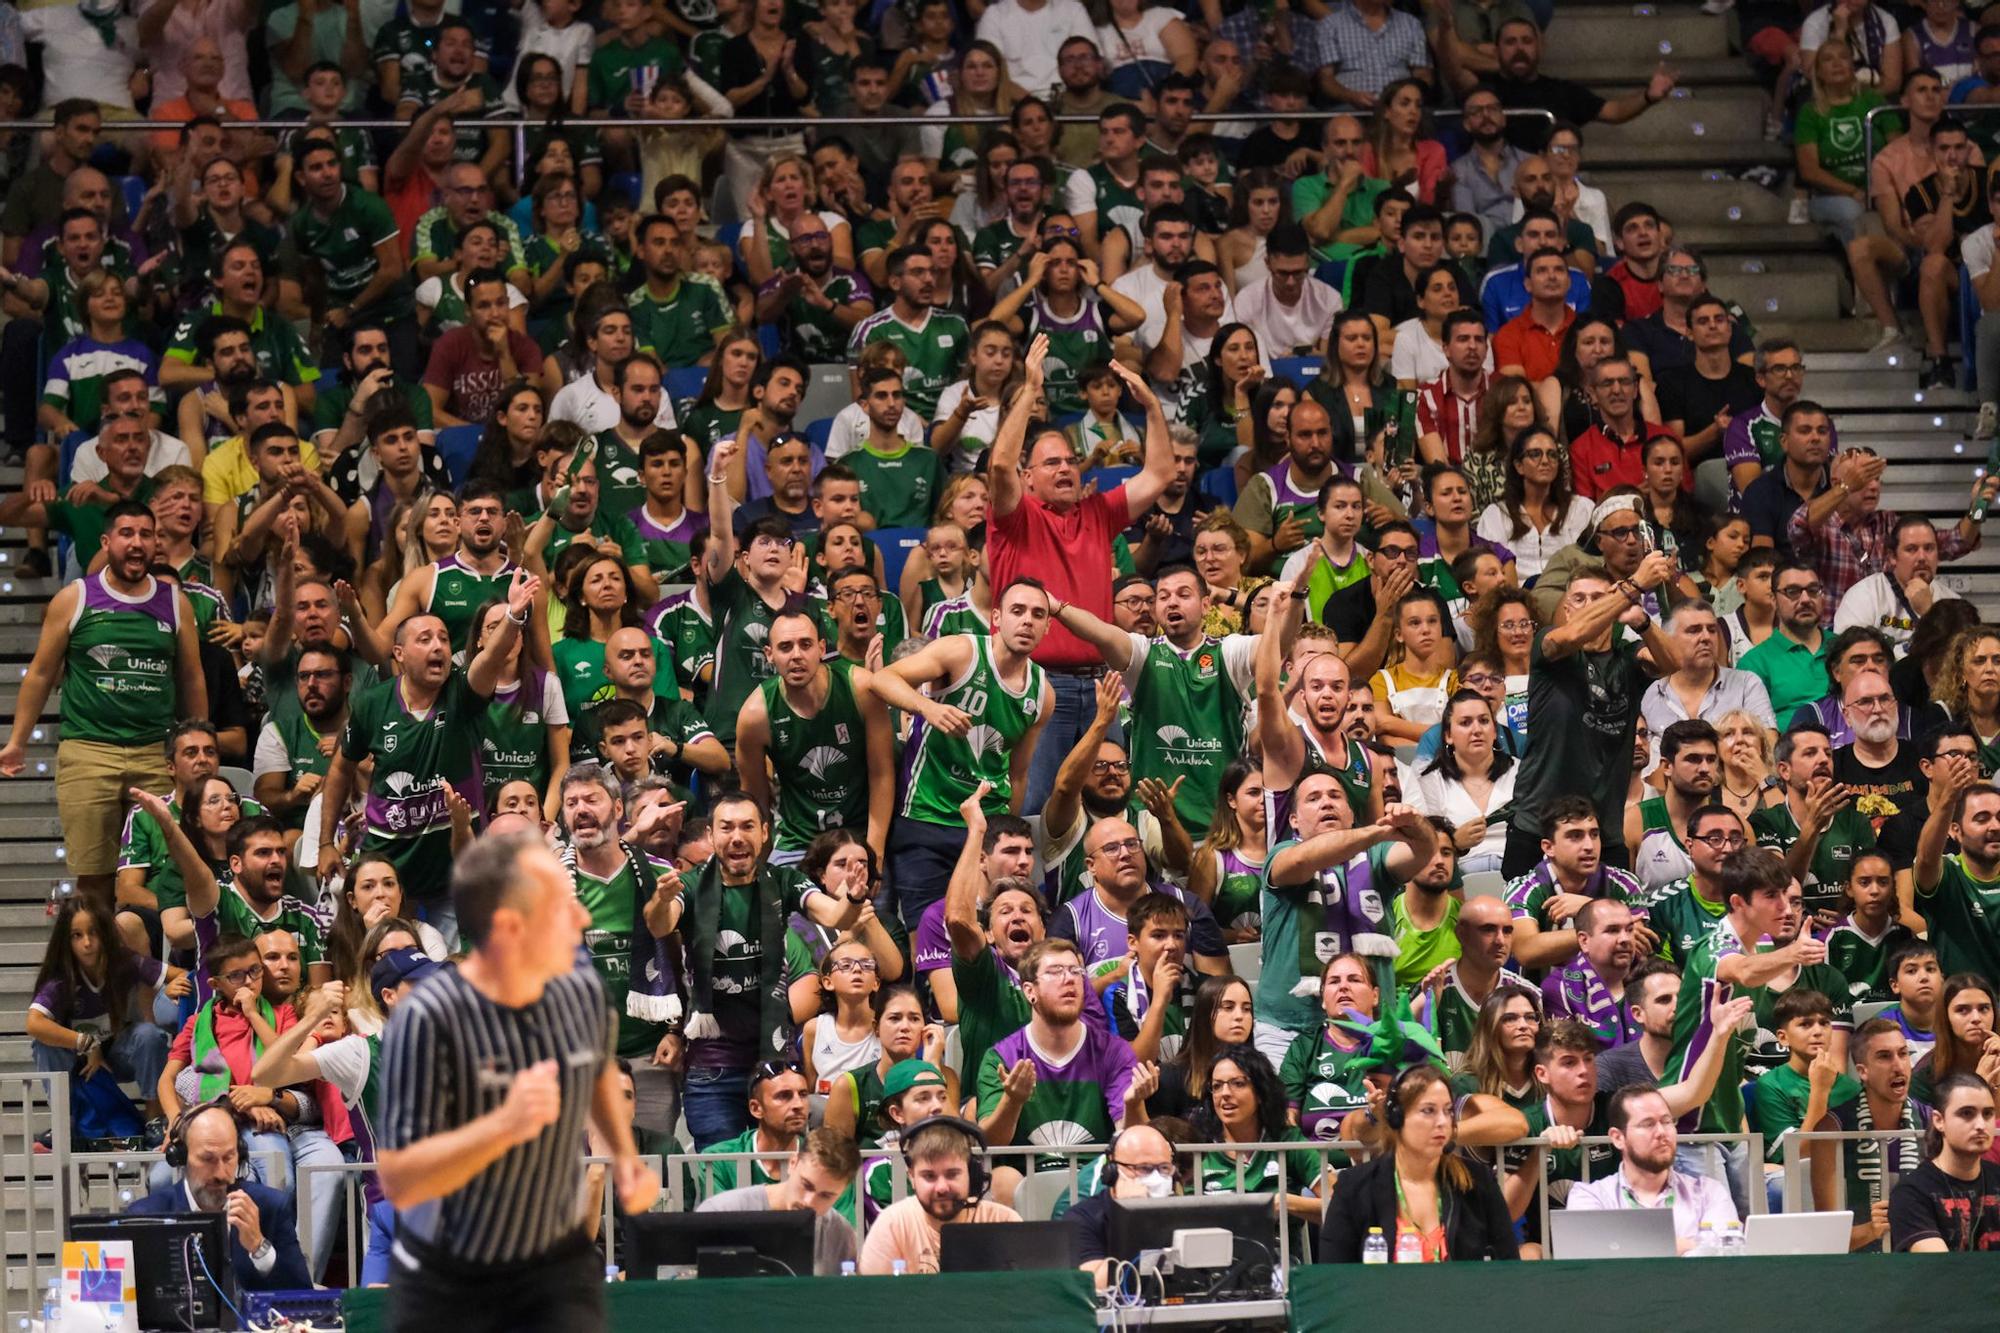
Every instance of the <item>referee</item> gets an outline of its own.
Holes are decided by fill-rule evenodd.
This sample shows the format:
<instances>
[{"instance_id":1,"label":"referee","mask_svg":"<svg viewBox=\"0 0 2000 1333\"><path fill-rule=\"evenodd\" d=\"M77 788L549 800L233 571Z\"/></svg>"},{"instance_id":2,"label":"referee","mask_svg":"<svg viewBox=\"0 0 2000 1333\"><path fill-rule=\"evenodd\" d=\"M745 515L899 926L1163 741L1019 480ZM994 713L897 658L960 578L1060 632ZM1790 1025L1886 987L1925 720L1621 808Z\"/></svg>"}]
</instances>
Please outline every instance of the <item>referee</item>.
<instances>
[{"instance_id":1,"label":"referee","mask_svg":"<svg viewBox=\"0 0 2000 1333\"><path fill-rule=\"evenodd\" d=\"M602 1329L605 1324L601 1259L581 1228L586 1114L612 1149L617 1195L626 1212L645 1211L656 1199L660 1181L641 1163L621 1107L613 1049L616 1024L595 971L575 965L587 917L558 861L539 838L489 834L457 858L450 884L461 933L472 951L457 968L440 970L397 1005L385 1039L378 1178L399 1219L391 1266L391 1329L408 1330Z\"/></svg>"}]
</instances>

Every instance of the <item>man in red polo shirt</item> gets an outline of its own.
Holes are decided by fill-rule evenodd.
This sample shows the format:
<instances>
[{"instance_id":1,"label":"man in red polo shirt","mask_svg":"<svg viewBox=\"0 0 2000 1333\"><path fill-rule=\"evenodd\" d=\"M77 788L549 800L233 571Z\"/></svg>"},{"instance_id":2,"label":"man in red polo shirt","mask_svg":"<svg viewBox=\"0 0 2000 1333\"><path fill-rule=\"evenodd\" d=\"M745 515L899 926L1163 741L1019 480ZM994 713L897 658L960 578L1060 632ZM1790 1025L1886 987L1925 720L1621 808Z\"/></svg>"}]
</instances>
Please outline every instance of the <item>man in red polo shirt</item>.
<instances>
[{"instance_id":1,"label":"man in red polo shirt","mask_svg":"<svg viewBox=\"0 0 2000 1333\"><path fill-rule=\"evenodd\" d=\"M1642 421L1637 410L1638 387L1637 374L1630 360L1615 356L1599 362L1592 372L1593 392L1600 422L1576 438L1570 445L1571 480L1577 494L1596 501L1617 486L1639 487L1644 479L1643 459L1645 443L1654 437L1673 434L1662 424Z\"/></svg>"},{"instance_id":2,"label":"man in red polo shirt","mask_svg":"<svg viewBox=\"0 0 2000 1333\"><path fill-rule=\"evenodd\" d=\"M1644 319L1661 309L1660 271L1665 255L1666 237L1661 218L1651 205L1641 201L1632 201L1620 209L1614 221L1621 258L1606 271L1606 276L1619 286L1624 302L1624 321Z\"/></svg>"},{"instance_id":3,"label":"man in red polo shirt","mask_svg":"<svg viewBox=\"0 0 2000 1333\"><path fill-rule=\"evenodd\" d=\"M1500 328L1493 337L1493 353L1500 374L1520 375L1537 383L1553 375L1558 367L1563 342L1577 314L1566 302L1570 287L1570 271L1565 253L1552 247L1538 250L1527 258L1526 282L1530 303L1521 313Z\"/></svg>"},{"instance_id":4,"label":"man in red polo shirt","mask_svg":"<svg viewBox=\"0 0 2000 1333\"><path fill-rule=\"evenodd\" d=\"M1041 384L1048 337L1038 335L1025 358L1026 385L997 432L988 461L992 501L988 548L990 585L998 590L1025 576L1040 579L1053 601L1077 605L1108 622L1112 619L1113 540L1151 507L1173 478L1173 451L1158 398L1142 379L1115 361L1111 364L1147 418L1142 471L1111 491L1086 496L1075 452L1061 431L1043 424L1029 443L1028 418ZM1047 673L1054 690L1054 710L1043 729L1032 761L1021 814L1037 814L1047 797L1062 760L1096 716L1095 681L1106 671L1099 652L1058 624L1053 624L1032 657Z\"/></svg>"}]
</instances>

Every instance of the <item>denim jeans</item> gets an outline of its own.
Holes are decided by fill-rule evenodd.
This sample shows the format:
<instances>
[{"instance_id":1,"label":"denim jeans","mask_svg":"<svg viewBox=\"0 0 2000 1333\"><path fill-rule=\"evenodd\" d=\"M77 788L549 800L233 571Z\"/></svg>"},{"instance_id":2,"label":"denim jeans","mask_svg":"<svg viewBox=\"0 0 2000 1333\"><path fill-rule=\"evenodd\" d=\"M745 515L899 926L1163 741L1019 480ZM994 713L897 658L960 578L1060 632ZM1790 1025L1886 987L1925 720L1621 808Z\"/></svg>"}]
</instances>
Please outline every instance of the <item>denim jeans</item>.
<instances>
[{"instance_id":1,"label":"denim jeans","mask_svg":"<svg viewBox=\"0 0 2000 1333\"><path fill-rule=\"evenodd\" d=\"M348 1158L321 1127L296 1130L291 1136L293 1158L301 1203L296 1212L303 1223L310 1208L310 1246L305 1252L314 1282L321 1280L340 1233L344 1194L342 1174L321 1172L313 1175L307 1186L303 1172L305 1167L343 1164Z\"/></svg>"},{"instance_id":2,"label":"denim jeans","mask_svg":"<svg viewBox=\"0 0 2000 1333\"><path fill-rule=\"evenodd\" d=\"M746 1068L699 1067L689 1069L685 1078L682 1100L682 1108L694 1149L698 1151L743 1132L752 1123L746 1102L750 1071Z\"/></svg>"},{"instance_id":3,"label":"denim jeans","mask_svg":"<svg viewBox=\"0 0 2000 1333\"><path fill-rule=\"evenodd\" d=\"M1096 714L1095 677L1050 672L1047 677L1053 690L1054 709L1039 738L1031 759L1025 797L1021 812L1024 817L1038 815L1050 794L1058 771L1064 759L1088 728Z\"/></svg>"},{"instance_id":4,"label":"denim jeans","mask_svg":"<svg viewBox=\"0 0 2000 1333\"><path fill-rule=\"evenodd\" d=\"M892 822L883 892L878 897L878 914L899 916L910 936L915 937L924 909L943 898L949 879L967 839L966 829L897 817Z\"/></svg>"},{"instance_id":5,"label":"denim jeans","mask_svg":"<svg viewBox=\"0 0 2000 1333\"><path fill-rule=\"evenodd\" d=\"M1702 1175L1726 1184L1741 1220L1749 1217L1748 1143L1739 1141L1730 1143L1683 1144L1676 1150L1675 1169L1691 1174Z\"/></svg>"},{"instance_id":6,"label":"denim jeans","mask_svg":"<svg viewBox=\"0 0 2000 1333\"><path fill-rule=\"evenodd\" d=\"M417 915L439 932L448 951L455 953L460 947L460 938L454 901L447 896L434 902L417 904Z\"/></svg>"},{"instance_id":7,"label":"denim jeans","mask_svg":"<svg viewBox=\"0 0 2000 1333\"><path fill-rule=\"evenodd\" d=\"M154 1097L168 1057L172 1037L165 1029L150 1022L139 1021L130 1023L102 1048L105 1066L119 1079L137 1084L143 1099L150 1101ZM37 1071L75 1073L79 1064L76 1052L34 1041L31 1048L34 1067Z\"/></svg>"}]
</instances>

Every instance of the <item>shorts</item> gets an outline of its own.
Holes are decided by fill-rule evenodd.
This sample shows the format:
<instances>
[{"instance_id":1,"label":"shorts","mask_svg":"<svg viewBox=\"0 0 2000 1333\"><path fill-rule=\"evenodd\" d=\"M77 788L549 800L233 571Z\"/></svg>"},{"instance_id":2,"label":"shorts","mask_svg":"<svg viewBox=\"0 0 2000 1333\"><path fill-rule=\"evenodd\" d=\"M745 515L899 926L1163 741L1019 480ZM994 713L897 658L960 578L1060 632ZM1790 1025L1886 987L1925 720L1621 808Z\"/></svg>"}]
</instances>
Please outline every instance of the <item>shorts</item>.
<instances>
[{"instance_id":1,"label":"shorts","mask_svg":"<svg viewBox=\"0 0 2000 1333\"><path fill-rule=\"evenodd\" d=\"M56 796L67 865L72 875L111 875L116 871L128 789L137 786L157 793L170 789L174 782L161 745L121 746L79 739L63 739L58 745L56 761Z\"/></svg>"}]
</instances>

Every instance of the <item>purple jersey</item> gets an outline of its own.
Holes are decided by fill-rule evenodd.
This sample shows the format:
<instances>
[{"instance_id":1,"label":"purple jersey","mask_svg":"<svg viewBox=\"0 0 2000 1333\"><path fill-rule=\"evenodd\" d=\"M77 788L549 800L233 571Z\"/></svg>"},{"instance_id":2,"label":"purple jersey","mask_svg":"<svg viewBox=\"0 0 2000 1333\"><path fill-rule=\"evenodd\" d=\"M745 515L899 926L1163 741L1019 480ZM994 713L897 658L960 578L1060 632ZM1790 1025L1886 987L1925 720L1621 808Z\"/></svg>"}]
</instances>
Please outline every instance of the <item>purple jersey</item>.
<instances>
[{"instance_id":1,"label":"purple jersey","mask_svg":"<svg viewBox=\"0 0 2000 1333\"><path fill-rule=\"evenodd\" d=\"M1137 1062L1127 1042L1101 1029L1085 1026L1083 1042L1060 1064L1039 1050L1030 1039L1031 1029L1025 1027L1002 1039L983 1059L978 1079L979 1115L988 1115L999 1106L1005 1072L1024 1058L1032 1063L1036 1075L1035 1088L1021 1112L1013 1141L1052 1146L1107 1143L1124 1116L1124 1104Z\"/></svg>"},{"instance_id":2,"label":"purple jersey","mask_svg":"<svg viewBox=\"0 0 2000 1333\"><path fill-rule=\"evenodd\" d=\"M1551 1020L1562 1017L1574 1018L1590 1027L1600 1044L1606 1049L1637 1040L1641 1033L1626 1004L1614 996L1588 958L1579 953L1569 963L1553 969L1542 984L1546 1016Z\"/></svg>"},{"instance_id":3,"label":"purple jersey","mask_svg":"<svg viewBox=\"0 0 2000 1333\"><path fill-rule=\"evenodd\" d=\"M85 980L75 994L62 978L53 978L38 989L32 998L30 1008L56 1023L74 1030L93 1030L101 1036L109 1036L108 1006L103 992ZM150 1021L152 993L162 984L163 966L158 960L141 955L133 955L131 960L136 982L133 990L146 993L128 998L126 1022Z\"/></svg>"},{"instance_id":4,"label":"purple jersey","mask_svg":"<svg viewBox=\"0 0 2000 1333\"><path fill-rule=\"evenodd\" d=\"M919 975L951 967L953 951L944 917L944 900L939 900L925 908L921 915L913 947L913 969Z\"/></svg>"},{"instance_id":5,"label":"purple jersey","mask_svg":"<svg viewBox=\"0 0 2000 1333\"><path fill-rule=\"evenodd\" d=\"M642 539L649 541L668 541L690 546L698 534L708 529L707 515L685 508L679 518L673 525L661 525L648 515L645 504L643 503L628 512L627 516Z\"/></svg>"}]
</instances>

